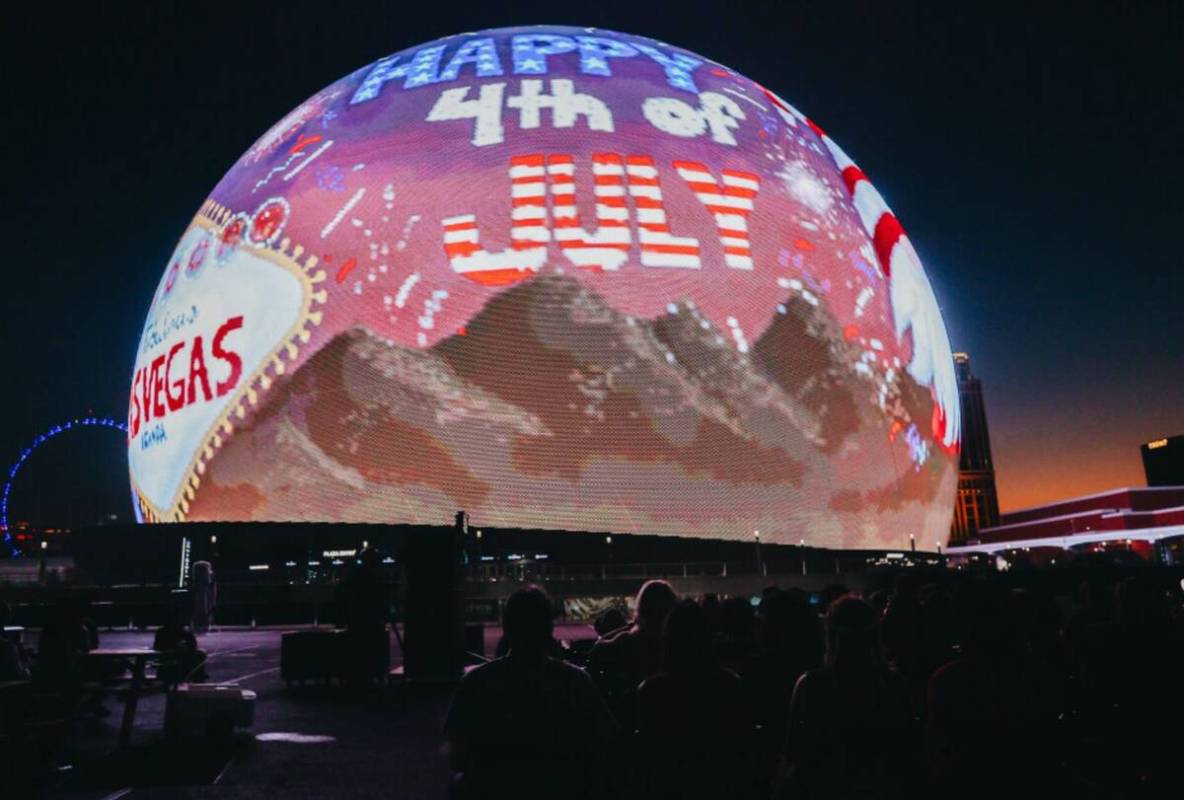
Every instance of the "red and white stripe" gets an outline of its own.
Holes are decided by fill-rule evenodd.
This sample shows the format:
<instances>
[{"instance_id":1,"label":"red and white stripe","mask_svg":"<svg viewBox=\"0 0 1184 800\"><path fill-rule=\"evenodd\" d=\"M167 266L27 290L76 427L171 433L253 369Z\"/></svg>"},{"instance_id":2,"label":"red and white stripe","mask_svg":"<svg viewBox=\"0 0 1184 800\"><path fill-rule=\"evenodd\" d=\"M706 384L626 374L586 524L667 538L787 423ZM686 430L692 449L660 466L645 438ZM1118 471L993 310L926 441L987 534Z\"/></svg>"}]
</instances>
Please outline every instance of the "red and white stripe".
<instances>
[{"instance_id":1,"label":"red and white stripe","mask_svg":"<svg viewBox=\"0 0 1184 800\"><path fill-rule=\"evenodd\" d=\"M631 155L626 158L626 168L628 191L636 209L642 266L700 268L701 262L699 240L693 237L679 237L671 234L663 203L657 168L653 159L647 156Z\"/></svg>"},{"instance_id":2,"label":"red and white stripe","mask_svg":"<svg viewBox=\"0 0 1184 800\"><path fill-rule=\"evenodd\" d=\"M935 403L931 429L935 441L948 452L957 452L960 445L960 401L948 336L935 295L917 254L898 220L862 170L819 126L806 119L807 124L819 137L839 169L864 229L871 240L881 270L888 280L895 331L899 341L907 330L912 330L913 352L907 371L920 383L930 387Z\"/></svg>"},{"instance_id":3,"label":"red and white stripe","mask_svg":"<svg viewBox=\"0 0 1184 800\"><path fill-rule=\"evenodd\" d=\"M564 255L576 266L596 270L618 270L628 257L631 241L629 214L625 198L625 170L622 156L610 153L601 153L593 155L594 194L596 202L597 229L593 234L582 226L576 204L573 156L564 154L552 155L547 158L547 173L551 182L552 224L554 238Z\"/></svg>"},{"instance_id":4,"label":"red and white stripe","mask_svg":"<svg viewBox=\"0 0 1184 800\"><path fill-rule=\"evenodd\" d=\"M748 225L748 218L754 207L754 199L760 188L759 175L730 169L721 171L723 188L706 166L700 162L684 161L675 161L673 165L698 198L714 216L724 251L726 265L732 268L750 270L754 269Z\"/></svg>"},{"instance_id":5,"label":"red and white stripe","mask_svg":"<svg viewBox=\"0 0 1184 800\"><path fill-rule=\"evenodd\" d=\"M494 253L480 247L478 228L475 215L467 214L445 218L442 223L444 228L444 249L455 272L484 285L503 285L519 281L540 269L545 262L551 233L547 223L546 196L547 190L544 157L541 153L511 157L510 164L512 206L511 244L509 248Z\"/></svg>"},{"instance_id":6,"label":"red and white stripe","mask_svg":"<svg viewBox=\"0 0 1184 800\"><path fill-rule=\"evenodd\" d=\"M819 135L823 143L839 168L863 227L871 239L883 274L890 277L892 269L892 256L895 246L904 233L902 226L865 174L834 141L816 126L811 126Z\"/></svg>"}]
</instances>

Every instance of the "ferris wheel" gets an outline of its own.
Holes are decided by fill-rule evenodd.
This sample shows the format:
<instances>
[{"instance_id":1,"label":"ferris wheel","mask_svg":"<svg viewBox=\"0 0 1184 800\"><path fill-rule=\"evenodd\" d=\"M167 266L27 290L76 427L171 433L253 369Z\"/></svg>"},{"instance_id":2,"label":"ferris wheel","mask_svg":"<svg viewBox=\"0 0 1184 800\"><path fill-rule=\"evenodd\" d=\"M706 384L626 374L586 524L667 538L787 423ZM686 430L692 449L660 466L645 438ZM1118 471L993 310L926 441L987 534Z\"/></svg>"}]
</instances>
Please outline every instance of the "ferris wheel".
<instances>
[{"instance_id":1,"label":"ferris wheel","mask_svg":"<svg viewBox=\"0 0 1184 800\"><path fill-rule=\"evenodd\" d=\"M3 534L3 542L13 556L20 555L10 530L8 518L8 507L11 491L16 477L23 465L37 449L50 440L70 430L83 427L101 427L118 430L127 433L127 426L124 422L111 419L92 416L72 419L52 427L39 434L21 453L9 469L0 502L0 530Z\"/></svg>"}]
</instances>

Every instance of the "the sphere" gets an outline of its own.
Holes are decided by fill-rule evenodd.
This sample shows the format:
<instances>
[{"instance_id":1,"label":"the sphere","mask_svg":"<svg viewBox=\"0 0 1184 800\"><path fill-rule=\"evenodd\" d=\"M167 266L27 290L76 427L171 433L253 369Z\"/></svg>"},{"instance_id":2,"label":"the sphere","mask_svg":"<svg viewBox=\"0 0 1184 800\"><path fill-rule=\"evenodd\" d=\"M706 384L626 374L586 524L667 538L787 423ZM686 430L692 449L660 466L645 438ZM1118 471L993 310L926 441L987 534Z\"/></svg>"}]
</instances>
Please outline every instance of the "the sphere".
<instances>
[{"instance_id":1,"label":"the sphere","mask_svg":"<svg viewBox=\"0 0 1184 800\"><path fill-rule=\"evenodd\" d=\"M129 415L129 474L146 520L305 520L444 523L460 508L480 525L748 538L836 547L880 547L946 539L956 484L959 400L944 322L912 244L865 175L819 127L766 88L708 59L653 40L592 29L536 27L458 35L386 57L315 94L268 131L219 182L180 240L149 309L133 373Z\"/></svg>"}]
</instances>

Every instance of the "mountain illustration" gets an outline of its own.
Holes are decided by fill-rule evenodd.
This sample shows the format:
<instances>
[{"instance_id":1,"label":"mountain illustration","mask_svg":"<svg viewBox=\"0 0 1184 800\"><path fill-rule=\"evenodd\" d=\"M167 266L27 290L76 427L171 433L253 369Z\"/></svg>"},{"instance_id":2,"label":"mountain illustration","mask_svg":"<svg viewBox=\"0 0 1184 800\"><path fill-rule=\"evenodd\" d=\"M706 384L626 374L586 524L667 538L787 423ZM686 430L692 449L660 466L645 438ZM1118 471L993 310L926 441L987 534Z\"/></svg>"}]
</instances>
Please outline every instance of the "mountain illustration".
<instances>
[{"instance_id":1,"label":"mountain illustration","mask_svg":"<svg viewBox=\"0 0 1184 800\"><path fill-rule=\"evenodd\" d=\"M622 315L575 277L547 272L494 296L458 333L425 350L402 347L361 326L339 334L266 394L262 405L212 457L189 518L441 522L461 507L482 525L602 530L742 538L755 529L796 542L800 536L828 546L878 546L884 530L898 537L936 523L931 500L957 477L943 459L915 468L903 443L889 437L894 422L928 423L933 410L930 397L903 372L886 390L852 367L861 357L822 308L791 297L746 354L689 303L673 303L666 314L650 321Z\"/></svg>"}]
</instances>

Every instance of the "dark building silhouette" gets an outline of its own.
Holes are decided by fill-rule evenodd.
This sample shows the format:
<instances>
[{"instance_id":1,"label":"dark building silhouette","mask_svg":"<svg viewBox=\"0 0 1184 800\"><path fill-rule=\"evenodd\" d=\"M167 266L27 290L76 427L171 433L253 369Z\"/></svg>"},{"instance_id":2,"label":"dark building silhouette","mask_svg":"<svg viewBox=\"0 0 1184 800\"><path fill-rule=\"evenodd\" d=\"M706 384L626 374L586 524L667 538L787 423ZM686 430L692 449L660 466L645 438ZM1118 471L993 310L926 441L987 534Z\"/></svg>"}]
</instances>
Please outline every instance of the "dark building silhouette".
<instances>
[{"instance_id":1,"label":"dark building silhouette","mask_svg":"<svg viewBox=\"0 0 1184 800\"><path fill-rule=\"evenodd\" d=\"M999 506L981 381L971 373L969 356L965 353L954 353L955 368L959 389L962 425L958 493L951 533L950 544L961 544L975 537L979 529L999 525Z\"/></svg>"},{"instance_id":2,"label":"dark building silhouette","mask_svg":"<svg viewBox=\"0 0 1184 800\"><path fill-rule=\"evenodd\" d=\"M1147 484L1151 487L1172 486L1184 486L1184 434L1150 441L1140 446Z\"/></svg>"}]
</instances>

